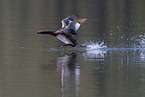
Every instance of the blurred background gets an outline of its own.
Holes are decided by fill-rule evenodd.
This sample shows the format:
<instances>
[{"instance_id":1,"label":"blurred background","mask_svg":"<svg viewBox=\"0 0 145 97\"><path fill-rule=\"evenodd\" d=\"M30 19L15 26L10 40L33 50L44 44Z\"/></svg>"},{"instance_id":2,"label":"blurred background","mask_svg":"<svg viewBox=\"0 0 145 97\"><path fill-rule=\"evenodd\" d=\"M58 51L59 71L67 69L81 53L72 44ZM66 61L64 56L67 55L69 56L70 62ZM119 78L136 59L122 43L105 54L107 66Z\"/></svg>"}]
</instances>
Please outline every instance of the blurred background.
<instances>
[{"instance_id":1,"label":"blurred background","mask_svg":"<svg viewBox=\"0 0 145 97\"><path fill-rule=\"evenodd\" d=\"M145 37L144 33L145 27L145 0L1 0L0 3L0 96L5 97L35 97L98 97L138 97L144 97L145 95L144 91L145 87L145 56L144 47ZM37 31L44 29L53 30L58 30L61 26L61 20L72 14L77 14L80 18L88 18L88 20L82 24L75 37L79 42L81 44L99 44L103 42L107 48L102 50L68 50L61 52L58 48L64 44L55 38L49 35L36 35Z\"/></svg>"},{"instance_id":2,"label":"blurred background","mask_svg":"<svg viewBox=\"0 0 145 97\"><path fill-rule=\"evenodd\" d=\"M89 2L86 0L81 1L75 0L71 0L67 1L63 0L41 0L43 1L37 0L33 1L33 0L26 1L22 0L18 1L16 0L12 1L8 0L2 0L0 4L1 6L0 10L1 12L0 16L1 34L1 41L4 45L8 40L18 41L18 39L16 38L24 39L24 43L26 41L32 41L30 42L26 42L32 44L31 42L33 41L33 44L38 44L40 43L37 41L45 41L41 39L39 40L36 38L42 38L39 36L35 36L36 32L42 29L46 29L55 30L59 29L61 26L61 20L65 18L70 15L75 14L79 15L79 17L87 17L88 19L82 26L78 32L78 34L76 37L79 41L79 42L83 43L90 40L100 42L105 41L106 45L109 47L129 47L135 45L139 45L137 41L140 35L144 35L143 30L144 32L144 1L128 0L122 0L117 1L111 0L107 1L101 0L102 1L96 0L90 0ZM54 38L49 37L47 41L54 41ZM59 46L63 44L59 42L55 44ZM54 43L50 42L51 47L53 47ZM4 39L3 38L3 37L8 37Z\"/></svg>"}]
</instances>

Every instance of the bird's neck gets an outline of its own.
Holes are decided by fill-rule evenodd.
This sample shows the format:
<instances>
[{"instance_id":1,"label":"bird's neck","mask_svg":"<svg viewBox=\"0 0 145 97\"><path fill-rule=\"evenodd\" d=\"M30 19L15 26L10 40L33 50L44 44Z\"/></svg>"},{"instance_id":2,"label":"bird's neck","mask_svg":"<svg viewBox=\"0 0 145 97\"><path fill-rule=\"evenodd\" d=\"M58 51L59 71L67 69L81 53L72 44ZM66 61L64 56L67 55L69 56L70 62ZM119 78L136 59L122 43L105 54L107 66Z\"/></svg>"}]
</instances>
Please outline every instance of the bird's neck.
<instances>
[{"instance_id":1,"label":"bird's neck","mask_svg":"<svg viewBox=\"0 0 145 97\"><path fill-rule=\"evenodd\" d=\"M49 34L55 36L56 36L54 32L56 31L54 31L42 30L36 33L39 34Z\"/></svg>"}]
</instances>

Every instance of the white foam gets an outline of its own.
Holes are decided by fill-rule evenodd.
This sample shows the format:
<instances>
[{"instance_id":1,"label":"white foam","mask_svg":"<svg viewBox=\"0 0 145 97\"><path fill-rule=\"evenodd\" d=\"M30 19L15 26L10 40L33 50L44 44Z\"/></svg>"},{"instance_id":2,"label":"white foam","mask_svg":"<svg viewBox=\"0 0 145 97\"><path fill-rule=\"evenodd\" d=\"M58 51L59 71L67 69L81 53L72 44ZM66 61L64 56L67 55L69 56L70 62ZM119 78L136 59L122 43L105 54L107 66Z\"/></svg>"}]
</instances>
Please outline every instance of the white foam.
<instances>
[{"instance_id":1,"label":"white foam","mask_svg":"<svg viewBox=\"0 0 145 97\"><path fill-rule=\"evenodd\" d=\"M107 48L107 46L103 44L105 43L103 42L99 44L100 43L90 41L89 43L85 43L85 44L87 48L85 49L90 50L102 49Z\"/></svg>"}]
</instances>

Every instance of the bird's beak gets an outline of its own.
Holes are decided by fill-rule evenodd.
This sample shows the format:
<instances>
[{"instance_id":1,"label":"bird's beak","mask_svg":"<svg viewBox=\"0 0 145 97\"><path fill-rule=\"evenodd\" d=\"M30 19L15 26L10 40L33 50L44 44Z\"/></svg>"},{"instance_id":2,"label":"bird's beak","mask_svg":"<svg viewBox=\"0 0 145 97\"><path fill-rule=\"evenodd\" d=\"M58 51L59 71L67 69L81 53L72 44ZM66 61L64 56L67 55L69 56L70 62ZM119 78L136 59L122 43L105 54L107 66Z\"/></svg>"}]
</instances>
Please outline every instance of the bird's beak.
<instances>
[{"instance_id":1,"label":"bird's beak","mask_svg":"<svg viewBox=\"0 0 145 97\"><path fill-rule=\"evenodd\" d=\"M37 34L41 34L41 32L37 32Z\"/></svg>"},{"instance_id":2,"label":"bird's beak","mask_svg":"<svg viewBox=\"0 0 145 97\"><path fill-rule=\"evenodd\" d=\"M38 34L50 34L48 32L50 31L47 30L41 30L36 33Z\"/></svg>"}]
</instances>

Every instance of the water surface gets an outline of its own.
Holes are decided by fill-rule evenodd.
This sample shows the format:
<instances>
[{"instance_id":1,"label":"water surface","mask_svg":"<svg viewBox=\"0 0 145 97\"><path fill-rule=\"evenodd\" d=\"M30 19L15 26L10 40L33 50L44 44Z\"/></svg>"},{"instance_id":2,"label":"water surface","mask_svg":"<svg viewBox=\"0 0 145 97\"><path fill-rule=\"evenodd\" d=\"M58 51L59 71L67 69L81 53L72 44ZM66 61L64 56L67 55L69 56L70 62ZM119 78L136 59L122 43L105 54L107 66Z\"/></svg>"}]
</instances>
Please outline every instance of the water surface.
<instances>
[{"instance_id":1,"label":"water surface","mask_svg":"<svg viewBox=\"0 0 145 97\"><path fill-rule=\"evenodd\" d=\"M70 1L64 0L40 0L42 1L34 0L25 1L21 0L18 1L2 0L0 2L0 72L0 96L5 97L76 97L145 97L145 48L145 38L144 31L145 27L144 6L144 1L131 0L117 0L119 1L111 0L85 0L81 1L71 0ZM37 35L36 32L42 29L56 30L60 28L62 19L75 13L81 17L87 17L89 18L80 28L76 37L80 44L86 44L88 48L65 48L61 51L59 47L64 44L54 37L47 35Z\"/></svg>"}]
</instances>

